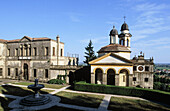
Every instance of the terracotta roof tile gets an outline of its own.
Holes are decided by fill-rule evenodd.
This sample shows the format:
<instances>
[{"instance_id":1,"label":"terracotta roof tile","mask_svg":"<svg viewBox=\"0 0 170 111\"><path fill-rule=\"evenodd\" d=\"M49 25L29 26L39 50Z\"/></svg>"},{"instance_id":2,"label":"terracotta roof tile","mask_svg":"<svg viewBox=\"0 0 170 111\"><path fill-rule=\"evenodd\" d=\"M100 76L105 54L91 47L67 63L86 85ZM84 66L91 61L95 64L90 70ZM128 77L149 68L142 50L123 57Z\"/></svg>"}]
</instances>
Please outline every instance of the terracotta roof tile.
<instances>
[{"instance_id":1,"label":"terracotta roof tile","mask_svg":"<svg viewBox=\"0 0 170 111\"><path fill-rule=\"evenodd\" d=\"M0 38L0 42L3 42L1 43L6 42L7 42L7 40L1 39Z\"/></svg>"},{"instance_id":2,"label":"terracotta roof tile","mask_svg":"<svg viewBox=\"0 0 170 111\"><path fill-rule=\"evenodd\" d=\"M102 47L98 52L98 53L103 52L122 52L120 51L126 52L130 52L130 50L126 47L119 44L109 44L109 45Z\"/></svg>"}]
</instances>

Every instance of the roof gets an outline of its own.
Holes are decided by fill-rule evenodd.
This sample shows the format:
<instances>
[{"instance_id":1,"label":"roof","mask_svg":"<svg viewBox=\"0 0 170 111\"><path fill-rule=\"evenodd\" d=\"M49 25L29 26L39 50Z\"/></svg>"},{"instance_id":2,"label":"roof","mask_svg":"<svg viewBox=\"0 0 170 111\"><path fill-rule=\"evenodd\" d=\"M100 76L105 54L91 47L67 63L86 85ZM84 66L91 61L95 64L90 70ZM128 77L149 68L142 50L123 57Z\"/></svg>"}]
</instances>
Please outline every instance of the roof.
<instances>
[{"instance_id":1,"label":"roof","mask_svg":"<svg viewBox=\"0 0 170 111\"><path fill-rule=\"evenodd\" d=\"M24 38L28 39L30 41L38 41L47 40L51 40L56 41L52 39L47 37L36 38L32 38L27 36L25 36L21 39L8 40L0 39L0 42L5 43L5 42L9 43L18 42L22 41ZM63 44L65 43L61 42L59 42Z\"/></svg>"},{"instance_id":2,"label":"roof","mask_svg":"<svg viewBox=\"0 0 170 111\"><path fill-rule=\"evenodd\" d=\"M108 45L103 47L96 53L109 52L131 52L128 48L119 44L110 44Z\"/></svg>"},{"instance_id":3,"label":"roof","mask_svg":"<svg viewBox=\"0 0 170 111\"><path fill-rule=\"evenodd\" d=\"M125 30L129 30L128 25L124 22L121 27L121 31Z\"/></svg>"},{"instance_id":4,"label":"roof","mask_svg":"<svg viewBox=\"0 0 170 111\"><path fill-rule=\"evenodd\" d=\"M126 63L122 63L124 64L131 65L132 63L132 61L118 55L113 53L110 53L106 54L94 60L89 62L89 64L99 64L97 63L96 62L101 60L109 56L112 56L123 61L128 62ZM110 64L117 64L117 63L107 63ZM98 63L101 64L103 63ZM118 63L118 65L119 64L121 63ZM106 63L105 62L105 64L106 64Z\"/></svg>"},{"instance_id":5,"label":"roof","mask_svg":"<svg viewBox=\"0 0 170 111\"><path fill-rule=\"evenodd\" d=\"M0 39L0 43L3 43L7 41L8 40Z\"/></svg>"}]
</instances>

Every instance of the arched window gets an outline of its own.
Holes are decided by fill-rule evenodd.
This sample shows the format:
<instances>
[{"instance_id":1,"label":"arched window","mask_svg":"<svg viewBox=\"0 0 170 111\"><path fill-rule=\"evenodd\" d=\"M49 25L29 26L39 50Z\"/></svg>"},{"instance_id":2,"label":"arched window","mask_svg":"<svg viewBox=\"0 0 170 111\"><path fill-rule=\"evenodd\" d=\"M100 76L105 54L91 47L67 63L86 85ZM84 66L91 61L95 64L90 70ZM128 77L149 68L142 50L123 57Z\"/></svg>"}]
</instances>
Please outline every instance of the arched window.
<instances>
[{"instance_id":1,"label":"arched window","mask_svg":"<svg viewBox=\"0 0 170 111\"><path fill-rule=\"evenodd\" d=\"M127 39L127 47L129 47L129 39Z\"/></svg>"},{"instance_id":2,"label":"arched window","mask_svg":"<svg viewBox=\"0 0 170 111\"><path fill-rule=\"evenodd\" d=\"M124 45L124 40L122 38L120 41L120 45Z\"/></svg>"}]
</instances>

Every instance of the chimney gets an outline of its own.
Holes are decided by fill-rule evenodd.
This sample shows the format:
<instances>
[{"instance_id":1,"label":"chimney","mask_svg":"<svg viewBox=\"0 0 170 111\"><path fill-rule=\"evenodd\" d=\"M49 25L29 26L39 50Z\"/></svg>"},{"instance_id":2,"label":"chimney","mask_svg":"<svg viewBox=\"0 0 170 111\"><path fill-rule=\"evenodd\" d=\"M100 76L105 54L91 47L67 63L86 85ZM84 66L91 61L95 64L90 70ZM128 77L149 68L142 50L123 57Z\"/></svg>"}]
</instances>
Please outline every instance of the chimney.
<instances>
[{"instance_id":1,"label":"chimney","mask_svg":"<svg viewBox=\"0 0 170 111\"><path fill-rule=\"evenodd\" d=\"M60 43L60 38L58 34L56 38L57 43Z\"/></svg>"}]
</instances>

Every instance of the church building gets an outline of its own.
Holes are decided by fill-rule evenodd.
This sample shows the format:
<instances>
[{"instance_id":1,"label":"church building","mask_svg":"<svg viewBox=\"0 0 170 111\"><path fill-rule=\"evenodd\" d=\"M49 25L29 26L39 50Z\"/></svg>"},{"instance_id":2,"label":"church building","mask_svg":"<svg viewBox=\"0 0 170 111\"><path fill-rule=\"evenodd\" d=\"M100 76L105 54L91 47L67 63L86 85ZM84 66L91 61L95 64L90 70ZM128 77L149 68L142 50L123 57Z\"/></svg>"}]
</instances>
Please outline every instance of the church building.
<instances>
[{"instance_id":1,"label":"church building","mask_svg":"<svg viewBox=\"0 0 170 111\"><path fill-rule=\"evenodd\" d=\"M120 86L139 87L153 89L153 69L154 65L153 61L153 57L149 59L144 59L144 53L143 55L142 51L138 57L134 56L132 60L130 57L131 51L131 47L130 43L132 35L130 34L128 26L125 21L121 27L121 32L119 35L118 32L115 28L115 26L113 26L113 28L110 32L109 37L110 35L110 44L103 47L97 52L98 54L98 58L94 60L89 62L91 69L91 83L96 84L100 84L111 85Z\"/></svg>"}]
</instances>

